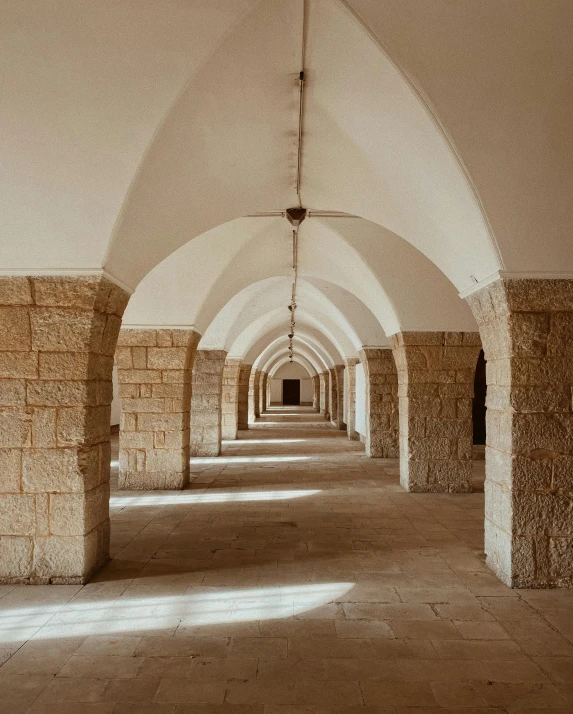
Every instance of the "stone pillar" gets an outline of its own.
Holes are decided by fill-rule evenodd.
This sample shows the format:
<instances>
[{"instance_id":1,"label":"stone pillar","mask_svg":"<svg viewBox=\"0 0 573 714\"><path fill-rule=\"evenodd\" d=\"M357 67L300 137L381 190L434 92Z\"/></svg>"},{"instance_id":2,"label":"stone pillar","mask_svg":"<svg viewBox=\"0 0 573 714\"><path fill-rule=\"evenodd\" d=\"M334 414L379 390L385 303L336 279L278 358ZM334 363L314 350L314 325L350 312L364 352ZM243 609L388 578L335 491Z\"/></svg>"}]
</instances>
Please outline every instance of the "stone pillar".
<instances>
[{"instance_id":1,"label":"stone pillar","mask_svg":"<svg viewBox=\"0 0 573 714\"><path fill-rule=\"evenodd\" d=\"M402 487L412 492L471 492L472 462L472 404L475 370L481 346L479 333L443 332L405 332L394 335L394 356L398 370L400 423L400 479Z\"/></svg>"},{"instance_id":2,"label":"stone pillar","mask_svg":"<svg viewBox=\"0 0 573 714\"><path fill-rule=\"evenodd\" d=\"M258 413L259 399L259 393L260 385L259 381L260 375L260 371L252 367L249 379L248 412L249 423L253 423L260 414Z\"/></svg>"},{"instance_id":3,"label":"stone pillar","mask_svg":"<svg viewBox=\"0 0 573 714\"><path fill-rule=\"evenodd\" d=\"M329 397L330 387L330 374L328 370L319 374L320 382L320 414L324 416L328 420L330 420L330 412L329 407L330 401Z\"/></svg>"},{"instance_id":4,"label":"stone pillar","mask_svg":"<svg viewBox=\"0 0 573 714\"><path fill-rule=\"evenodd\" d=\"M360 437L355 428L356 418L356 366L360 361L356 358L349 358L346 362L346 379L348 406L346 418L347 420L347 431L348 439L358 441Z\"/></svg>"},{"instance_id":5,"label":"stone pillar","mask_svg":"<svg viewBox=\"0 0 573 714\"><path fill-rule=\"evenodd\" d=\"M340 365L335 365L335 367L330 369L330 402L331 420L339 430L345 428L343 414L343 390L344 366Z\"/></svg>"},{"instance_id":6,"label":"stone pillar","mask_svg":"<svg viewBox=\"0 0 573 714\"><path fill-rule=\"evenodd\" d=\"M268 373L262 371L261 375L260 386L260 397L259 401L260 407L260 411L259 416L265 412L267 408L267 393Z\"/></svg>"},{"instance_id":7,"label":"stone pillar","mask_svg":"<svg viewBox=\"0 0 573 714\"><path fill-rule=\"evenodd\" d=\"M366 427L367 433L365 443L366 455L375 458L398 458L399 454L398 425L398 386L397 373L392 350L381 348L365 348L360 353L360 358L364 368L366 391Z\"/></svg>"},{"instance_id":8,"label":"stone pillar","mask_svg":"<svg viewBox=\"0 0 573 714\"><path fill-rule=\"evenodd\" d=\"M241 359L227 359L224 366L223 372L222 395L221 411L222 413L222 439L227 440L237 440L238 424L239 379L241 363Z\"/></svg>"},{"instance_id":9,"label":"stone pillar","mask_svg":"<svg viewBox=\"0 0 573 714\"><path fill-rule=\"evenodd\" d=\"M248 364L241 364L239 372L238 406L238 430L244 430L248 429L249 415L248 411L249 403L249 389L250 377L252 369L252 365Z\"/></svg>"},{"instance_id":10,"label":"stone pillar","mask_svg":"<svg viewBox=\"0 0 573 714\"><path fill-rule=\"evenodd\" d=\"M120 428L119 489L182 489L189 483L189 419L191 392L191 372L196 349L200 335L192 330L182 329L139 329L123 328L120 332L116 356L122 410Z\"/></svg>"},{"instance_id":11,"label":"stone pillar","mask_svg":"<svg viewBox=\"0 0 573 714\"><path fill-rule=\"evenodd\" d=\"M320 383L319 374L312 376L313 394L313 409L320 413Z\"/></svg>"},{"instance_id":12,"label":"stone pillar","mask_svg":"<svg viewBox=\"0 0 573 714\"><path fill-rule=\"evenodd\" d=\"M253 394L254 400L254 414L255 418L259 418L261 414L260 402L261 398L261 382L262 372L256 369L254 377L254 390Z\"/></svg>"},{"instance_id":13,"label":"stone pillar","mask_svg":"<svg viewBox=\"0 0 573 714\"><path fill-rule=\"evenodd\" d=\"M485 499L485 549L488 565L505 584L515 587L573 587L573 422L572 399L573 375L573 280L502 279L491 284L467 298L479 326L487 365L487 433Z\"/></svg>"},{"instance_id":14,"label":"stone pillar","mask_svg":"<svg viewBox=\"0 0 573 714\"><path fill-rule=\"evenodd\" d=\"M226 357L226 352L221 350L197 350L192 373L191 421L190 453L192 457L207 457L219 456L221 451L221 425L222 419L221 408L223 373Z\"/></svg>"},{"instance_id":15,"label":"stone pillar","mask_svg":"<svg viewBox=\"0 0 573 714\"><path fill-rule=\"evenodd\" d=\"M102 276L0 277L0 582L45 583L84 583L109 557L109 524L110 414L113 356L128 295Z\"/></svg>"}]
</instances>

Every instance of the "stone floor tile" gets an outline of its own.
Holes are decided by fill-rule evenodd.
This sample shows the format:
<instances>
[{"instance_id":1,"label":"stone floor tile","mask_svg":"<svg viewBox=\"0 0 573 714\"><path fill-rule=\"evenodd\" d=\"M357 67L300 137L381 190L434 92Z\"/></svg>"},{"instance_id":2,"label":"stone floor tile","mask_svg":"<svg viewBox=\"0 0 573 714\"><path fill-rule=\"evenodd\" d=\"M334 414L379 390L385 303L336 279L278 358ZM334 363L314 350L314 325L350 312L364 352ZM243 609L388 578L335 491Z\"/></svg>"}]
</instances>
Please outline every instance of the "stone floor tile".
<instances>
[{"instance_id":1,"label":"stone floor tile","mask_svg":"<svg viewBox=\"0 0 573 714\"><path fill-rule=\"evenodd\" d=\"M296 699L295 684L291 682L282 682L271 679L266 680L261 680L242 682L229 682L225 699L230 704L241 705L264 704L296 704Z\"/></svg>"},{"instance_id":2,"label":"stone floor tile","mask_svg":"<svg viewBox=\"0 0 573 714\"><path fill-rule=\"evenodd\" d=\"M142 657L111 656L96 655L90 656L72 655L63 666L58 674L58 678L84 678L113 679L128 679L136 677L139 669L144 661Z\"/></svg>"},{"instance_id":3,"label":"stone floor tile","mask_svg":"<svg viewBox=\"0 0 573 714\"><path fill-rule=\"evenodd\" d=\"M389 623L397 639L441 640L444 639L450 640L457 639L462 639L462 635L453 623L446 621L392 621Z\"/></svg>"},{"instance_id":4,"label":"stone floor tile","mask_svg":"<svg viewBox=\"0 0 573 714\"><path fill-rule=\"evenodd\" d=\"M114 637L104 636L88 636L74 653L78 655L109 655L132 656L141 640L141 637L123 636Z\"/></svg>"},{"instance_id":5,"label":"stone floor tile","mask_svg":"<svg viewBox=\"0 0 573 714\"><path fill-rule=\"evenodd\" d=\"M573 657L536 657L532 659L550 679L554 684L569 685L573 682Z\"/></svg>"},{"instance_id":6,"label":"stone floor tile","mask_svg":"<svg viewBox=\"0 0 573 714\"><path fill-rule=\"evenodd\" d=\"M442 707L449 707L453 708L464 707L483 707L486 703L479 693L474 684L468 683L436 682L431 682L430 685L434 696L438 704Z\"/></svg>"},{"instance_id":7,"label":"stone floor tile","mask_svg":"<svg viewBox=\"0 0 573 714\"><path fill-rule=\"evenodd\" d=\"M368 681L360 683L365 705L380 705L382 702L385 707L390 705L418 707L437 706L437 702L428 682L386 682Z\"/></svg>"},{"instance_id":8,"label":"stone floor tile","mask_svg":"<svg viewBox=\"0 0 573 714\"><path fill-rule=\"evenodd\" d=\"M510 636L500 623L495 622L469 621L456 621L453 623L464 638L464 639L473 640L501 640L510 639Z\"/></svg>"},{"instance_id":9,"label":"stone floor tile","mask_svg":"<svg viewBox=\"0 0 573 714\"><path fill-rule=\"evenodd\" d=\"M333 707L337 706L360 705L364 703L359 681L340 681L330 680L325 682L319 681L302 681L296 683L296 701L300 704L316 704L322 707L327 706Z\"/></svg>"},{"instance_id":10,"label":"stone floor tile","mask_svg":"<svg viewBox=\"0 0 573 714\"><path fill-rule=\"evenodd\" d=\"M500 706L505 708L509 711L519 711L530 708L540 708L545 709L566 708L570 704L554 685L546 683L532 684L494 682L482 683L477 682L473 685L485 704L489 706Z\"/></svg>"},{"instance_id":11,"label":"stone floor tile","mask_svg":"<svg viewBox=\"0 0 573 714\"><path fill-rule=\"evenodd\" d=\"M95 678L83 678L75 677L73 678L54 678L43 691L39 697L41 701L56 702L98 702L102 700L104 691L107 685L107 680Z\"/></svg>"},{"instance_id":12,"label":"stone floor tile","mask_svg":"<svg viewBox=\"0 0 573 714\"><path fill-rule=\"evenodd\" d=\"M258 662L257 658L238 657L232 656L225 658L192 658L189 670L186 677L193 680L212 679L247 679L254 678L257 673L257 666Z\"/></svg>"},{"instance_id":13,"label":"stone floor tile","mask_svg":"<svg viewBox=\"0 0 573 714\"><path fill-rule=\"evenodd\" d=\"M103 700L107 702L132 703L152 703L159 685L159 680L144 679L132 680L117 679L109 682L103 694Z\"/></svg>"},{"instance_id":14,"label":"stone floor tile","mask_svg":"<svg viewBox=\"0 0 573 714\"><path fill-rule=\"evenodd\" d=\"M433 641L434 648L440 658L451 660L457 659L462 660L483 660L512 661L526 659L526 655L516 642L505 640L454 640L442 639Z\"/></svg>"},{"instance_id":15,"label":"stone floor tile","mask_svg":"<svg viewBox=\"0 0 573 714\"><path fill-rule=\"evenodd\" d=\"M139 714L317 714L475 713L573 711L571 591L510 590L485 568L483 557L483 494L410 494L400 489L398 460L365 458L363 447L303 409L298 417L264 416L236 441L225 443L223 457L204 464L192 459L192 484L184 492L112 492L112 560L85 586L0 586L0 714L50 713ZM330 705L327 697L354 691L358 681L364 701ZM217 495L217 501L198 503L184 500L197 495ZM254 501L236 501L236 493L253 494ZM304 692L316 702L297 699L297 691ZM289 491L288 498L276 498L278 491ZM260 457L285 461L256 461Z\"/></svg>"},{"instance_id":16,"label":"stone floor tile","mask_svg":"<svg viewBox=\"0 0 573 714\"><path fill-rule=\"evenodd\" d=\"M370 640L364 639L353 639L331 638L324 637L310 639L294 638L288 640L288 658L301 659L348 658L375 658L376 654Z\"/></svg>"},{"instance_id":17,"label":"stone floor tile","mask_svg":"<svg viewBox=\"0 0 573 714\"><path fill-rule=\"evenodd\" d=\"M276 638L266 637L250 638L236 637L231 640L229 655L233 657L261 657L266 658L275 657L287 657L287 638Z\"/></svg>"},{"instance_id":18,"label":"stone floor tile","mask_svg":"<svg viewBox=\"0 0 573 714\"><path fill-rule=\"evenodd\" d=\"M114 703L88 703L84 702L80 703L72 702L54 702L36 701L30 708L26 710L26 714L115 714Z\"/></svg>"},{"instance_id":19,"label":"stone floor tile","mask_svg":"<svg viewBox=\"0 0 573 714\"><path fill-rule=\"evenodd\" d=\"M209 680L195 681L175 679L163 679L160 682L154 698L154 703L195 704L220 704L224 701L226 688L226 680Z\"/></svg>"}]
</instances>

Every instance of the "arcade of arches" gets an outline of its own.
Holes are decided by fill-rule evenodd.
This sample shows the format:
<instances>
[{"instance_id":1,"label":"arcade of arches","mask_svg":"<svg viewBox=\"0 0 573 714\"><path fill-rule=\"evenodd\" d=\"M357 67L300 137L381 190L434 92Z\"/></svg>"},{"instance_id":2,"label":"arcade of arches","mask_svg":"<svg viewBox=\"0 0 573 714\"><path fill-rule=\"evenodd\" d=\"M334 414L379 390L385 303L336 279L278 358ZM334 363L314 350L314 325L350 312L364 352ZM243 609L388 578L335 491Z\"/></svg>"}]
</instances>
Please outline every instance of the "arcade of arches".
<instances>
[{"instance_id":1,"label":"arcade of arches","mask_svg":"<svg viewBox=\"0 0 573 714\"><path fill-rule=\"evenodd\" d=\"M449 0L211 0L134 2L20 0L0 8L2 43L2 189L0 294L0 712L84 712L208 712L379 712L466 707L475 712L573 710L573 287L572 4L558 0L489 0L453 3Z\"/></svg>"}]
</instances>

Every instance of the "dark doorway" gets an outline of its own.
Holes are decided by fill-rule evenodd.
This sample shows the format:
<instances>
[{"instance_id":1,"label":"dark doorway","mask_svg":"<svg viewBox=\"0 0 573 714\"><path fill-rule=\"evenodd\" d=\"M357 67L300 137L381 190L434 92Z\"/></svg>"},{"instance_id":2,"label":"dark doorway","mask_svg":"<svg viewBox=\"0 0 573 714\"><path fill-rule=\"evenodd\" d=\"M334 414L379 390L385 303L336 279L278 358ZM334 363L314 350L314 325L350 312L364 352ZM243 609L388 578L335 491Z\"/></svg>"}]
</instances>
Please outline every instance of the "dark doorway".
<instances>
[{"instance_id":1,"label":"dark doorway","mask_svg":"<svg viewBox=\"0 0 573 714\"><path fill-rule=\"evenodd\" d=\"M300 405L300 379L283 379L282 384L282 401L283 405Z\"/></svg>"},{"instance_id":2,"label":"dark doorway","mask_svg":"<svg viewBox=\"0 0 573 714\"><path fill-rule=\"evenodd\" d=\"M472 408L473 426L473 443L476 445L484 445L486 442L486 393L487 389L486 382L486 363L483 350L481 350L479 355L475 373L474 386L474 395Z\"/></svg>"}]
</instances>

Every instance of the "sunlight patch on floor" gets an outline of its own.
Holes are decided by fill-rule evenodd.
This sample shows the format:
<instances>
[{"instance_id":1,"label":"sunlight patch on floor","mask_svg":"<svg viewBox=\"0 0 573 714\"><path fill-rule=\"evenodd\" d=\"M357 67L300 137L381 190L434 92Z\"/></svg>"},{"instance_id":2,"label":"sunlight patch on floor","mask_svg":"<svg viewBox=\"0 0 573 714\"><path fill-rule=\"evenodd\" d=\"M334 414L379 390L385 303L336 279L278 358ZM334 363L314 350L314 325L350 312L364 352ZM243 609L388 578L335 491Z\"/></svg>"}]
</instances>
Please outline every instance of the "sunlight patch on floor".
<instances>
[{"instance_id":1,"label":"sunlight patch on floor","mask_svg":"<svg viewBox=\"0 0 573 714\"><path fill-rule=\"evenodd\" d=\"M289 618L318 608L344 595L355 585L350 582L334 582L330 583L251 588L191 586L186 594L178 596L154 597L120 597L114 600L96 601L72 600L66 604L17 607L5 607L0 613L0 641L8 643L30 638L36 640L70 637L152 631L157 629L209 625Z\"/></svg>"},{"instance_id":2,"label":"sunlight patch on floor","mask_svg":"<svg viewBox=\"0 0 573 714\"><path fill-rule=\"evenodd\" d=\"M226 492L209 491L202 493L194 493L179 491L162 494L157 494L153 492L147 492L141 495L115 495L110 498L110 507L181 505L211 503L223 503L284 500L311 496L321 493L320 489L297 489L293 490L246 491Z\"/></svg>"}]
</instances>

